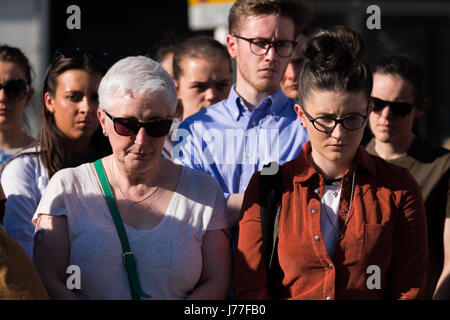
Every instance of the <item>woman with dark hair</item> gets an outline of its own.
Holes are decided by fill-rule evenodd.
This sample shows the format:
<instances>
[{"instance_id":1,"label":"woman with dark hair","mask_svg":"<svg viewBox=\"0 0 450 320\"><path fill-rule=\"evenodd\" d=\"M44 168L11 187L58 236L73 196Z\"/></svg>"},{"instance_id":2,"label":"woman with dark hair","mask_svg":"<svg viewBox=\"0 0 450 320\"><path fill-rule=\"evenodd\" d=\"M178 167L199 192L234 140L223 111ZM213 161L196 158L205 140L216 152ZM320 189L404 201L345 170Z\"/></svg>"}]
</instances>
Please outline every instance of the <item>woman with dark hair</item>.
<instances>
[{"instance_id":1,"label":"woman with dark hair","mask_svg":"<svg viewBox=\"0 0 450 320\"><path fill-rule=\"evenodd\" d=\"M385 56L379 59L374 68L372 98L374 102L374 108L369 119L370 128L374 137L366 147L367 152L380 157L391 163L408 169L419 185L421 189L426 209L429 247L429 269L427 283L427 300L432 298L439 278L443 269L444 256L444 247L450 252L450 243L443 241L444 225L450 223L450 197L449 188L450 166L450 152L427 141L413 131L414 121L426 112L428 99L424 93L424 76L422 66L410 56L406 54L398 54L390 56ZM446 275L450 272L449 260L446 264ZM447 253L447 260L450 259L449 253Z\"/></svg>"},{"instance_id":2,"label":"woman with dark hair","mask_svg":"<svg viewBox=\"0 0 450 320\"><path fill-rule=\"evenodd\" d=\"M279 181L260 173L255 173L245 193L239 230L239 237L234 269L236 299L415 299L423 296L427 269L427 236L424 206L419 187L407 170L388 163L367 153L360 144L371 108L372 73L364 61L364 45L359 35L348 28L338 26L316 32L306 44L304 53L306 61L302 68L299 83L299 104L295 105L295 109L310 138L297 158L280 166ZM271 196L277 193L275 186L265 185L264 181L273 181L279 188L279 197Z\"/></svg>"},{"instance_id":3,"label":"woman with dark hair","mask_svg":"<svg viewBox=\"0 0 450 320\"><path fill-rule=\"evenodd\" d=\"M43 82L43 86L40 99L41 109L41 127L39 140L33 146L19 153L6 164L2 173L1 182L7 199L4 223L6 232L23 246L28 255L32 257L34 227L31 220L49 179L59 170L63 168L77 166L83 163L95 160L109 153L110 149L107 139L103 135L96 114L98 103L97 88L108 67L106 58L97 53L92 53L85 50L75 50L61 53L47 70Z\"/></svg>"},{"instance_id":4,"label":"woman with dark hair","mask_svg":"<svg viewBox=\"0 0 450 320\"><path fill-rule=\"evenodd\" d=\"M26 146L32 143L34 139L24 131L25 124L23 115L25 109L29 104L35 90L31 86L32 80L31 76L32 70L28 59L19 48L12 47L7 45L0 45L0 165L3 164L16 153Z\"/></svg>"}]
</instances>

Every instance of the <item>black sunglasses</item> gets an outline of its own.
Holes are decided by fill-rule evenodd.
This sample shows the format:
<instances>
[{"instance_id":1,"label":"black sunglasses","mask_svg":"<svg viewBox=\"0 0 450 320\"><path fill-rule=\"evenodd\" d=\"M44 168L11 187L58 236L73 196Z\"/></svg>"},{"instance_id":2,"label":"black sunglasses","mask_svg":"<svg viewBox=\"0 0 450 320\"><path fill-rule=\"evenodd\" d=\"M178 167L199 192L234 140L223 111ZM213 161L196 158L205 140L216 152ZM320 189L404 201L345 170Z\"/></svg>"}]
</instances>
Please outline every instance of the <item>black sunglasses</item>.
<instances>
[{"instance_id":1,"label":"black sunglasses","mask_svg":"<svg viewBox=\"0 0 450 320\"><path fill-rule=\"evenodd\" d=\"M0 84L0 90L3 89L5 90L5 94L8 99L13 100L20 100L24 98L28 92L29 86L23 79L11 79L13 80L9 80L3 84Z\"/></svg>"},{"instance_id":2,"label":"black sunglasses","mask_svg":"<svg viewBox=\"0 0 450 320\"><path fill-rule=\"evenodd\" d=\"M122 136L130 136L134 135L138 133L141 127L143 127L148 135L155 138L164 136L168 134L172 124L173 119L169 118L163 118L159 117L151 118L145 122L141 122L135 119L127 118L113 117L105 111L103 112L112 120L114 125L114 129L116 133Z\"/></svg>"},{"instance_id":3,"label":"black sunglasses","mask_svg":"<svg viewBox=\"0 0 450 320\"><path fill-rule=\"evenodd\" d=\"M374 106L373 111L378 113L382 111L388 104L389 106L391 111L395 116L402 117L406 117L411 111L413 107L413 105L409 103L405 102L396 102L386 101L378 98L372 97L372 99Z\"/></svg>"}]
</instances>

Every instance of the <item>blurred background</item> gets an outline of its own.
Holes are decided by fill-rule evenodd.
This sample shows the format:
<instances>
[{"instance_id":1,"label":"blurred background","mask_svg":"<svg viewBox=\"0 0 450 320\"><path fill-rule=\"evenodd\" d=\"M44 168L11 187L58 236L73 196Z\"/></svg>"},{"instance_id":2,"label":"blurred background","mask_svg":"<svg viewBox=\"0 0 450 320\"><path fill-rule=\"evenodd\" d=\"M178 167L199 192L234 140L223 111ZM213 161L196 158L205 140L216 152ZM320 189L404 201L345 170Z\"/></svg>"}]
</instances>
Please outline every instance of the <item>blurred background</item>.
<instances>
[{"instance_id":1,"label":"blurred background","mask_svg":"<svg viewBox=\"0 0 450 320\"><path fill-rule=\"evenodd\" d=\"M34 88L39 91L42 77L57 48L66 47L79 47L107 51L114 61L126 56L141 54L153 57L160 46L178 42L189 36L204 34L213 36L223 43L227 34L227 14L234 0L186 0L146 1L130 0L119 2L100 1L32 0L0 0L0 43L16 46L22 49L33 65L35 73L33 84ZM401 0L379 1L345 0L337 1L305 0L313 7L315 14L305 31L309 32L315 28L340 24L345 25L359 32L366 42L368 49L367 61L371 64L381 55L403 52L409 53L422 62L425 70L427 92L431 100L430 110L416 122L416 131L437 145L445 145L450 149L450 1ZM39 122L37 100L38 94L34 94L34 100L26 113L33 135L38 134ZM366 11L370 5L377 5L381 11L380 29L367 29L367 19L373 14ZM67 10L72 4L80 8L80 29L69 29L67 23L74 11Z\"/></svg>"}]
</instances>

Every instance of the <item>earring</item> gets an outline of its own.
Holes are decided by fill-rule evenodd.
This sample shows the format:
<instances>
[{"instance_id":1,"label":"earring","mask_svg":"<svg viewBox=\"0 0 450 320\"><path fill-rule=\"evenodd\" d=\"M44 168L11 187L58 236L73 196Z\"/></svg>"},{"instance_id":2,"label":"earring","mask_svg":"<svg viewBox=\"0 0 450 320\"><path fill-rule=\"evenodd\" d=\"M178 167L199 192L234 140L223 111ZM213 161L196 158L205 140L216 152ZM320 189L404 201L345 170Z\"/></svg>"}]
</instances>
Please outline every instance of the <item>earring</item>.
<instances>
[{"instance_id":1,"label":"earring","mask_svg":"<svg viewBox=\"0 0 450 320\"><path fill-rule=\"evenodd\" d=\"M52 107L50 107L49 110L50 113L53 113L54 112L54 108Z\"/></svg>"},{"instance_id":2,"label":"earring","mask_svg":"<svg viewBox=\"0 0 450 320\"><path fill-rule=\"evenodd\" d=\"M104 136L107 136L107 131L105 129L103 132Z\"/></svg>"}]
</instances>

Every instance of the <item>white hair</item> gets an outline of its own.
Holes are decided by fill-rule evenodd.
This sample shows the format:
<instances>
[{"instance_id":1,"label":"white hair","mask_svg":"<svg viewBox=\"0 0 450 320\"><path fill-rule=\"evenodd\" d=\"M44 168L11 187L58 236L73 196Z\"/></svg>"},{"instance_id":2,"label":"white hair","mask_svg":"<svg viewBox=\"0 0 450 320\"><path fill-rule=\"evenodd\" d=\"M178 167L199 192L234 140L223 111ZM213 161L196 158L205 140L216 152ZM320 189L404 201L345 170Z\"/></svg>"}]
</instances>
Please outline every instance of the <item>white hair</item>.
<instances>
[{"instance_id":1,"label":"white hair","mask_svg":"<svg viewBox=\"0 0 450 320\"><path fill-rule=\"evenodd\" d=\"M163 69L159 63L145 56L134 56L121 59L112 66L102 79L98 89L99 101L99 108L103 110L108 110L114 107L115 101L115 97L129 96L133 97L138 96L157 96L163 100L167 106L170 116L175 113L178 100L175 85L173 80L167 72Z\"/></svg>"}]
</instances>

